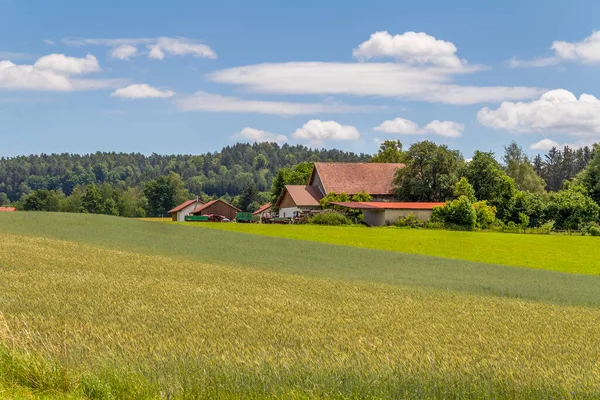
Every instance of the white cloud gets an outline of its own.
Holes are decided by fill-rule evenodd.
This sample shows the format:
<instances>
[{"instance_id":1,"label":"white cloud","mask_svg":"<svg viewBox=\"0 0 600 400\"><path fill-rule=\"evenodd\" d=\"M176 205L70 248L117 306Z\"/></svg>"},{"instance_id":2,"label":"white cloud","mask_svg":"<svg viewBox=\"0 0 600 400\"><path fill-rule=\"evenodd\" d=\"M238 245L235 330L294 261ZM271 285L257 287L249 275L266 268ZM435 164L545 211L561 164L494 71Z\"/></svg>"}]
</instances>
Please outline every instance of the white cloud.
<instances>
[{"instance_id":1,"label":"white cloud","mask_svg":"<svg viewBox=\"0 0 600 400\"><path fill-rule=\"evenodd\" d=\"M385 121L372 130L388 133L414 135L423 135L432 134L447 137L454 138L462 136L462 132L464 131L464 125L451 121L442 121L436 120L432 121L422 128L417 124L407 119L401 118L395 118L395 119Z\"/></svg>"},{"instance_id":2,"label":"white cloud","mask_svg":"<svg viewBox=\"0 0 600 400\"><path fill-rule=\"evenodd\" d=\"M108 55L113 59L126 60L137 55L138 55L138 49L134 46L128 44L124 44L110 50Z\"/></svg>"},{"instance_id":3,"label":"white cloud","mask_svg":"<svg viewBox=\"0 0 600 400\"><path fill-rule=\"evenodd\" d=\"M0 61L3 60L26 60L35 58L36 57L28 53L18 52L17 52L0 51Z\"/></svg>"},{"instance_id":4,"label":"white cloud","mask_svg":"<svg viewBox=\"0 0 600 400\"><path fill-rule=\"evenodd\" d=\"M285 135L273 133L257 129L246 127L233 137L237 139L247 140L251 142L275 142L279 144L287 143L288 139Z\"/></svg>"},{"instance_id":5,"label":"white cloud","mask_svg":"<svg viewBox=\"0 0 600 400\"><path fill-rule=\"evenodd\" d=\"M464 130L464 125L451 121L444 121L434 120L428 124L423 128L425 132L434 134L440 136L446 137L453 138L461 137Z\"/></svg>"},{"instance_id":6,"label":"white cloud","mask_svg":"<svg viewBox=\"0 0 600 400\"><path fill-rule=\"evenodd\" d=\"M557 142L553 140L546 138L535 143L530 146L530 149L535 150L549 150L554 147L559 148L562 146Z\"/></svg>"},{"instance_id":7,"label":"white cloud","mask_svg":"<svg viewBox=\"0 0 600 400\"><path fill-rule=\"evenodd\" d=\"M48 45L55 45L55 42L52 40L46 39L42 41L44 42L44 43Z\"/></svg>"},{"instance_id":8,"label":"white cloud","mask_svg":"<svg viewBox=\"0 0 600 400\"><path fill-rule=\"evenodd\" d=\"M100 68L95 57L89 55L85 58L79 58L67 57L61 54L53 54L41 58L32 65L18 65L10 61L0 61L0 89L19 90L60 91L88 90L112 87L123 84L123 80L107 79L73 79L71 75L79 75L99 71Z\"/></svg>"},{"instance_id":9,"label":"white cloud","mask_svg":"<svg viewBox=\"0 0 600 400\"><path fill-rule=\"evenodd\" d=\"M455 55L457 48L453 43L438 39L423 32L406 32L400 35L398 34L393 36L386 31L373 33L368 40L360 44L357 48L353 50L353 56L361 60L368 60L373 58L384 57L392 58L414 64L430 64L447 67L455 68L459 68L463 66L463 62Z\"/></svg>"},{"instance_id":10,"label":"white cloud","mask_svg":"<svg viewBox=\"0 0 600 400\"><path fill-rule=\"evenodd\" d=\"M554 41L551 47L555 54L551 57L539 58L532 60L519 60L515 58L509 61L509 65L513 67L543 67L556 65L564 61L577 61L583 63L600 63L600 31L595 31L583 40L578 42Z\"/></svg>"},{"instance_id":11,"label":"white cloud","mask_svg":"<svg viewBox=\"0 0 600 400\"><path fill-rule=\"evenodd\" d=\"M67 38L63 39L63 43L69 46L82 46L91 45L111 47L114 49L108 53L112 55L114 51L125 46L131 46L126 48L131 52L131 47L145 45L149 50L148 57L152 59L163 59L166 54L175 55L190 55L213 59L217 58L216 54L209 46L194 40L183 37L160 37L156 38L121 38L113 39L91 38Z\"/></svg>"},{"instance_id":12,"label":"white cloud","mask_svg":"<svg viewBox=\"0 0 600 400\"><path fill-rule=\"evenodd\" d=\"M401 118L396 118L392 120L387 120L382 123L378 126L372 129L374 130L383 132L387 133L406 134L423 134L423 133L419 126L415 123L407 119Z\"/></svg>"},{"instance_id":13,"label":"white cloud","mask_svg":"<svg viewBox=\"0 0 600 400\"><path fill-rule=\"evenodd\" d=\"M478 67L465 67L460 70L438 67L422 67L391 63L337 63L315 62L291 62L289 63L270 63L231 68L217 71L208 75L209 80L221 83L241 85L254 92L306 95L312 94L327 95L349 95L395 97L413 100L454 104L472 104L510 100L530 99L541 94L543 90L530 87L517 87L495 86L486 87L457 85L452 83L453 75L478 71Z\"/></svg>"},{"instance_id":14,"label":"white cloud","mask_svg":"<svg viewBox=\"0 0 600 400\"><path fill-rule=\"evenodd\" d=\"M98 61L94 56L89 54L84 58L78 58L65 56L64 54L49 54L51 55L44 56L37 60L33 66L34 69L39 71L48 70L52 71L58 74L70 76L71 75L77 75L101 71Z\"/></svg>"},{"instance_id":15,"label":"white cloud","mask_svg":"<svg viewBox=\"0 0 600 400\"><path fill-rule=\"evenodd\" d=\"M321 145L323 141L330 140L357 140L360 136L358 131L354 126L342 125L335 121L310 120L302 127L296 130L292 137L298 139L307 140L314 147Z\"/></svg>"},{"instance_id":16,"label":"white cloud","mask_svg":"<svg viewBox=\"0 0 600 400\"><path fill-rule=\"evenodd\" d=\"M546 132L563 133L575 136L593 138L600 138L600 100L590 94L582 94L578 100L574 94L566 90L559 89L550 91L544 94L537 100L529 102L503 102L498 109L483 108L478 113L478 121L483 125L493 128L516 132Z\"/></svg>"},{"instance_id":17,"label":"white cloud","mask_svg":"<svg viewBox=\"0 0 600 400\"><path fill-rule=\"evenodd\" d=\"M183 38L173 38L161 37L155 44L147 45L150 50L149 58L154 59L163 59L166 53L173 55L191 55L213 59L215 59L216 55L210 47L204 44L194 42L189 39Z\"/></svg>"},{"instance_id":18,"label":"white cloud","mask_svg":"<svg viewBox=\"0 0 600 400\"><path fill-rule=\"evenodd\" d=\"M179 99L175 102L182 111L202 111L225 112L254 113L280 115L300 115L324 113L333 113L364 112L373 108L366 106L350 106L334 104L310 103L302 103L271 101L247 100L235 97L223 96L200 91L193 95Z\"/></svg>"},{"instance_id":19,"label":"white cloud","mask_svg":"<svg viewBox=\"0 0 600 400\"><path fill-rule=\"evenodd\" d=\"M146 84L135 84L123 88L119 88L111 94L111 96L132 99L155 98L166 98L171 97L176 93L172 91L162 91Z\"/></svg>"}]
</instances>

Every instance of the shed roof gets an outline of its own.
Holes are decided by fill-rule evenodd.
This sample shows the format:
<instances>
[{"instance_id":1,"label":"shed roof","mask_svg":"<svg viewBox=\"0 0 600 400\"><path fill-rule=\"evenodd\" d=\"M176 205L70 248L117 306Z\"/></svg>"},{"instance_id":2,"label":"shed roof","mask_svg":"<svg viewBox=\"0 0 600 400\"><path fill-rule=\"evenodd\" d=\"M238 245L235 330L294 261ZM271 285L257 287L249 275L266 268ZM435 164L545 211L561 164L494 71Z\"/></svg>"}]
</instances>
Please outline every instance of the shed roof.
<instances>
[{"instance_id":1,"label":"shed roof","mask_svg":"<svg viewBox=\"0 0 600 400\"><path fill-rule=\"evenodd\" d=\"M176 213L193 204L196 203L204 204L204 203L196 199L192 199L194 200L189 200L172 209L168 211L168 214Z\"/></svg>"},{"instance_id":2,"label":"shed roof","mask_svg":"<svg viewBox=\"0 0 600 400\"><path fill-rule=\"evenodd\" d=\"M0 212L14 212L18 210L14 207L0 207Z\"/></svg>"},{"instance_id":3,"label":"shed roof","mask_svg":"<svg viewBox=\"0 0 600 400\"><path fill-rule=\"evenodd\" d=\"M404 209L427 210L446 205L446 202L332 202L329 204L332 204L344 207L356 209L379 209L383 210L388 209Z\"/></svg>"},{"instance_id":4,"label":"shed roof","mask_svg":"<svg viewBox=\"0 0 600 400\"><path fill-rule=\"evenodd\" d=\"M260 214L265 211L271 208L271 204L270 202L263 205L253 213L253 215L257 215Z\"/></svg>"},{"instance_id":5,"label":"shed roof","mask_svg":"<svg viewBox=\"0 0 600 400\"><path fill-rule=\"evenodd\" d=\"M226 205L227 206L232 208L239 212L241 212L240 208L235 207L221 199L216 199L206 203L195 209L191 212L191 214L195 214L199 213L204 210L217 203L220 202Z\"/></svg>"},{"instance_id":6,"label":"shed roof","mask_svg":"<svg viewBox=\"0 0 600 400\"><path fill-rule=\"evenodd\" d=\"M394 187L393 183L397 169L404 167L404 164L396 163L336 163L316 162L308 185L313 185L316 173L319 176L326 194L335 193L357 194L363 191L372 195L388 195L393 193Z\"/></svg>"},{"instance_id":7,"label":"shed roof","mask_svg":"<svg viewBox=\"0 0 600 400\"><path fill-rule=\"evenodd\" d=\"M320 205L319 201L323 196L318 187L314 186L296 185L286 185L284 189L278 199L276 204L276 208L278 208L286 193L288 193L294 202L297 206L318 206Z\"/></svg>"}]
</instances>

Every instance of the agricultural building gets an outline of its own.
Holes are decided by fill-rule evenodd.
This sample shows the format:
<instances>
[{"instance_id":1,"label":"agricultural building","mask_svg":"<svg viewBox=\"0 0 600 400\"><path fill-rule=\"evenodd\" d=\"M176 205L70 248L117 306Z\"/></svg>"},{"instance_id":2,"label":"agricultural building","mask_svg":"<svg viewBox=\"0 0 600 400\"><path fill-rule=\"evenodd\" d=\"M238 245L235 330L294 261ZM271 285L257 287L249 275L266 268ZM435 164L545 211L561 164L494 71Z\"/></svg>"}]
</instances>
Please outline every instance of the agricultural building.
<instances>
[{"instance_id":1,"label":"agricultural building","mask_svg":"<svg viewBox=\"0 0 600 400\"><path fill-rule=\"evenodd\" d=\"M279 209L279 218L293 218L295 213L303 211L317 210L321 208L319 201L323 196L317 186L291 185L286 185L275 205L275 208Z\"/></svg>"},{"instance_id":2,"label":"agricultural building","mask_svg":"<svg viewBox=\"0 0 600 400\"><path fill-rule=\"evenodd\" d=\"M266 216L270 216L271 214L271 204L270 202L268 203L263 205L257 210L252 214L257 218L261 219Z\"/></svg>"},{"instance_id":3,"label":"agricultural building","mask_svg":"<svg viewBox=\"0 0 600 400\"><path fill-rule=\"evenodd\" d=\"M216 199L208 202L208 203L200 205L199 207L193 210L190 214L198 216L201 215L217 215L225 217L231 220L234 220L238 212L241 212L241 210L220 199Z\"/></svg>"},{"instance_id":4,"label":"agricultural building","mask_svg":"<svg viewBox=\"0 0 600 400\"><path fill-rule=\"evenodd\" d=\"M0 212L13 212L17 211L17 209L13 207L0 207Z\"/></svg>"},{"instance_id":5,"label":"agricultural building","mask_svg":"<svg viewBox=\"0 0 600 400\"><path fill-rule=\"evenodd\" d=\"M325 196L330 193L354 195L363 191L371 195L374 201L391 201L395 199L394 194L394 180L396 172L399 168L403 168L405 164L393 163L336 163L316 162L308 185L317 187L322 195Z\"/></svg>"},{"instance_id":6,"label":"agricultural building","mask_svg":"<svg viewBox=\"0 0 600 400\"><path fill-rule=\"evenodd\" d=\"M363 211L365 223L370 226L383 226L387 224L392 224L399 219L407 216L412 213L419 220L425 221L431 218L433 208L445 205L447 203L439 202L332 202L332 204L351 209L359 209Z\"/></svg>"},{"instance_id":7,"label":"agricultural building","mask_svg":"<svg viewBox=\"0 0 600 400\"><path fill-rule=\"evenodd\" d=\"M171 217L173 221L181 222L185 221L185 216L190 215L192 211L193 211L201 205L205 204L197 199L189 200L172 209L167 212Z\"/></svg>"}]
</instances>

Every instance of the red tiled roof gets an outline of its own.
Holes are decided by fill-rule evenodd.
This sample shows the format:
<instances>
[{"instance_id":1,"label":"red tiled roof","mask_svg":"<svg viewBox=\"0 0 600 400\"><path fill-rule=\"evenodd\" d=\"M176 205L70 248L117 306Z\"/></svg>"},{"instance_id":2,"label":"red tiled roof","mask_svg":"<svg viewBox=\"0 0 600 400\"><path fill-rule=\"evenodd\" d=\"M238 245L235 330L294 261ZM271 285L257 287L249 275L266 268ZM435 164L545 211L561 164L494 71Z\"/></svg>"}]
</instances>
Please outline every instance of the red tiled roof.
<instances>
[{"instance_id":1,"label":"red tiled roof","mask_svg":"<svg viewBox=\"0 0 600 400\"><path fill-rule=\"evenodd\" d=\"M318 187L314 186L294 185L286 185L279 198L276 204L276 208L279 208L279 204L280 204L284 197L286 192L290 195L292 199L297 206L320 206L319 200L324 197L323 196Z\"/></svg>"},{"instance_id":2,"label":"red tiled roof","mask_svg":"<svg viewBox=\"0 0 600 400\"><path fill-rule=\"evenodd\" d=\"M190 205L195 203L197 202L201 204L204 204L200 201L195 199L191 200L189 200L183 203L169 211L168 210L168 214L170 214L178 212L182 210Z\"/></svg>"},{"instance_id":3,"label":"red tiled roof","mask_svg":"<svg viewBox=\"0 0 600 400\"><path fill-rule=\"evenodd\" d=\"M0 212L13 212L17 211L16 208L12 207L0 207Z\"/></svg>"},{"instance_id":4,"label":"red tiled roof","mask_svg":"<svg viewBox=\"0 0 600 400\"><path fill-rule=\"evenodd\" d=\"M356 209L406 209L427 210L446 205L446 202L333 202L329 203L332 204L344 207Z\"/></svg>"},{"instance_id":5,"label":"red tiled roof","mask_svg":"<svg viewBox=\"0 0 600 400\"><path fill-rule=\"evenodd\" d=\"M404 167L404 164L396 163L334 163L316 162L308 185L312 185L316 174L318 174L320 178L326 194L335 193L357 194L363 191L371 195L389 195L394 191L393 183L397 169Z\"/></svg>"},{"instance_id":6,"label":"red tiled roof","mask_svg":"<svg viewBox=\"0 0 600 400\"><path fill-rule=\"evenodd\" d=\"M228 203L220 199L217 199L210 201L193 210L190 214L195 214L199 213L205 209L206 209L218 202L221 202L234 209L238 211L238 212L242 212L239 208L235 207Z\"/></svg>"},{"instance_id":7,"label":"red tiled roof","mask_svg":"<svg viewBox=\"0 0 600 400\"><path fill-rule=\"evenodd\" d=\"M270 202L266 204L265 204L262 206L257 210L253 213L253 215L257 215L260 214L265 211L271 208L271 204Z\"/></svg>"}]
</instances>

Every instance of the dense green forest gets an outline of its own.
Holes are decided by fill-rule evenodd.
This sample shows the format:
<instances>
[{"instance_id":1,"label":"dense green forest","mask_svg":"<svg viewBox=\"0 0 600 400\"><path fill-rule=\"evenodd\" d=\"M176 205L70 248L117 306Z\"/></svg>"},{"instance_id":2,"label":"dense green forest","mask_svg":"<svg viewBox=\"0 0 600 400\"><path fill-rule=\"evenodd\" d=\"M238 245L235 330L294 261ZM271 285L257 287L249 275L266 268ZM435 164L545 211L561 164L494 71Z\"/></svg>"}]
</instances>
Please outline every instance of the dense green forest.
<instances>
[{"instance_id":1,"label":"dense green forest","mask_svg":"<svg viewBox=\"0 0 600 400\"><path fill-rule=\"evenodd\" d=\"M443 201L456 199L456 184L464 177L475 192L473 198L486 201L495 207L500 221L520 223L523 214L529 217L531 226L540 224L542 203L546 204L548 199L571 201L586 187L586 196L600 202L600 186L594 187L596 181L590 164L598 151L588 147L573 149L566 146L562 149L555 148L530 160L522 149L514 142L507 147L500 163L494 153L477 151L468 163L459 151L426 141L416 143L404 150L400 141L385 141L376 155L356 154L337 150L313 149L303 146L278 145L274 143L238 144L225 147L219 152L196 155L151 155L101 152L85 155L61 154L20 156L0 159L0 205L12 204L23 210L34 210L99 213L132 217L164 215L167 210L187 199L198 197L206 201L212 198L222 198L245 210L255 210L260 204L276 199L284 184L300 184L305 183L315 161L351 162L403 162L407 165L397 176L397 196L400 200L421 201ZM565 184L571 188L567 193Z\"/></svg>"}]
</instances>

